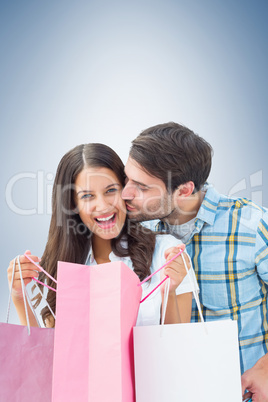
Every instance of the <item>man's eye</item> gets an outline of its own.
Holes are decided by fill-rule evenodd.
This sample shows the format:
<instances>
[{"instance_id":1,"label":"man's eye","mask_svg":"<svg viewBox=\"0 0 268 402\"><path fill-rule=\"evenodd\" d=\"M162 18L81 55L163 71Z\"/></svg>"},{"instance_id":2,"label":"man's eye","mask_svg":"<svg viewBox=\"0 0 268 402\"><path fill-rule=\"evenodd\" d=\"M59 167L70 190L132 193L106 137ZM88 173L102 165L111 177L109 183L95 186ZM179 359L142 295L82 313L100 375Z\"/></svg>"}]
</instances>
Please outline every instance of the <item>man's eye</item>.
<instances>
[{"instance_id":1,"label":"man's eye","mask_svg":"<svg viewBox=\"0 0 268 402\"><path fill-rule=\"evenodd\" d=\"M148 188L143 186L141 186L139 185L138 187L140 191L144 192L148 190Z\"/></svg>"}]
</instances>

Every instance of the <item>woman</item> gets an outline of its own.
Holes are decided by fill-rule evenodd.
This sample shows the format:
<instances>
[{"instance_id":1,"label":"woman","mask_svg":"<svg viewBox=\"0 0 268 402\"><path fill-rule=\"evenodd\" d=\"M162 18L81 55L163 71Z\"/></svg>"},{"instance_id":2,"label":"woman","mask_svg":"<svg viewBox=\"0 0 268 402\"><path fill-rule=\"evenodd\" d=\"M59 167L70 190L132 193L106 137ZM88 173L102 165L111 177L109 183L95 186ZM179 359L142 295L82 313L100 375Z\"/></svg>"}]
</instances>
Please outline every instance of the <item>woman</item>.
<instances>
[{"instance_id":1,"label":"woman","mask_svg":"<svg viewBox=\"0 0 268 402\"><path fill-rule=\"evenodd\" d=\"M119 259L125 262L142 280L177 254L181 248L186 248L182 244L178 246L178 240L168 235L156 235L138 223L127 220L125 204L121 197L121 192L125 182L124 166L118 155L110 148L102 144L93 144L79 145L64 155L58 167L53 188L52 201L52 215L47 244L41 260L27 252L35 262L40 261L41 266L53 277L57 278L57 261L65 261L91 265L105 263ZM170 284L165 323L189 322L191 316L192 292L192 282L186 272L180 255L166 266L161 274L170 276ZM158 292L143 303L140 309L137 325L143 325L158 324L160 319L161 296ZM26 321L22 295L21 283L17 263L12 291L12 298L22 324L26 326ZM46 281L49 286L55 287L51 279L46 279L43 273L24 256L20 256L20 260L25 284L29 283L33 277L39 277L39 281ZM41 311L42 318L46 326L54 326L54 321L49 310L47 306ZM56 293L49 289L46 299L51 308L55 313L56 303ZM143 284L143 290L148 293L160 279L159 274L155 274L149 284ZM33 313L30 311L30 325L34 326L38 325ZM11 284L13 261L11 261L8 270L8 279ZM35 296L35 309L40 302L41 296ZM190 264L188 259L188 269Z\"/></svg>"}]
</instances>

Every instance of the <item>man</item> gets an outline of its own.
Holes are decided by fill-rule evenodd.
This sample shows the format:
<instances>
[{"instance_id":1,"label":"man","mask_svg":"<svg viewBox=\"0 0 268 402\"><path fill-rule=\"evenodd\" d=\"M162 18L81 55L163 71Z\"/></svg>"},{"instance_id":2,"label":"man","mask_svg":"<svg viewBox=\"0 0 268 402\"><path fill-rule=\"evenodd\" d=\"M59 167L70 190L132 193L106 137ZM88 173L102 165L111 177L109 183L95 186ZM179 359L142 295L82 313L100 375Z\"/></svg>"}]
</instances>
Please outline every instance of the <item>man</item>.
<instances>
[{"instance_id":1,"label":"man","mask_svg":"<svg viewBox=\"0 0 268 402\"><path fill-rule=\"evenodd\" d=\"M133 142L125 169L127 180L122 196L126 203L130 219L138 221L152 221L149 226L157 231L166 231L183 241L192 260L200 290L200 298L203 308L203 313L206 320L233 318L238 324L243 391L248 390L247 396L254 395L254 402L268 402L268 338L267 305L268 273L268 211L246 199L233 199L221 195L211 186L206 183L211 167L212 148L206 141L187 128L175 123L168 123L152 127L142 132ZM193 302L192 321L198 321L197 308Z\"/></svg>"}]
</instances>

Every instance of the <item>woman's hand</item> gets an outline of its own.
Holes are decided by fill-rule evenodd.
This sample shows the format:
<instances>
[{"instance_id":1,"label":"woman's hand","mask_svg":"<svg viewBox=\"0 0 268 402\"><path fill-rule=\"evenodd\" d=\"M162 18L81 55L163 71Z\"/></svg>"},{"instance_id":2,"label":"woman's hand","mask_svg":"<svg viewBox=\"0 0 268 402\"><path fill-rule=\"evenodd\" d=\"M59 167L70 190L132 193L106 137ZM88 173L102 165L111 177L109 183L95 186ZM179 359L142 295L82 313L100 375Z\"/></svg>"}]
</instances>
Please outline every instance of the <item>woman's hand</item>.
<instances>
[{"instance_id":1,"label":"woman's hand","mask_svg":"<svg viewBox=\"0 0 268 402\"><path fill-rule=\"evenodd\" d=\"M186 293L178 295L176 295L176 289L180 284L183 280L187 273L181 254L169 263L165 268L161 270L161 277L163 280L166 275L170 278L170 283L168 299L166 312L165 317L165 324L172 324L184 322L190 322L191 317L192 301L192 296L191 292ZM185 244L181 244L176 247L169 248L165 252L166 263L167 262L177 255L181 250L185 250ZM191 266L188 256L184 253L184 258L186 262L188 270ZM164 282L161 287L162 297L162 307L163 305L164 291L166 282Z\"/></svg>"},{"instance_id":2,"label":"woman's hand","mask_svg":"<svg viewBox=\"0 0 268 402\"><path fill-rule=\"evenodd\" d=\"M161 272L161 281L167 275L170 279L170 284L169 293L175 293L176 289L180 284L183 280L187 273L184 264L181 254L179 256L169 263ZM176 247L172 247L166 250L164 255L167 262L177 255L181 250L185 251L185 244L181 244ZM184 256L188 269L190 269L190 263L187 255L185 253ZM161 287L163 293L165 286L165 281Z\"/></svg>"},{"instance_id":3,"label":"woman's hand","mask_svg":"<svg viewBox=\"0 0 268 402\"><path fill-rule=\"evenodd\" d=\"M32 263L23 255L20 256L20 261L22 273L22 276L24 280L25 285L31 282L32 278L34 277L38 278L39 272L42 269L38 269L38 267ZM22 286L21 281L20 274L17 262L16 261L14 280L11 292L12 294L12 298L18 300L22 299ZM7 274L9 285L11 288L12 272L13 272L14 258L10 263L7 270ZM25 253L29 255L34 262L40 262L40 258L31 254L31 253L28 249Z\"/></svg>"}]
</instances>

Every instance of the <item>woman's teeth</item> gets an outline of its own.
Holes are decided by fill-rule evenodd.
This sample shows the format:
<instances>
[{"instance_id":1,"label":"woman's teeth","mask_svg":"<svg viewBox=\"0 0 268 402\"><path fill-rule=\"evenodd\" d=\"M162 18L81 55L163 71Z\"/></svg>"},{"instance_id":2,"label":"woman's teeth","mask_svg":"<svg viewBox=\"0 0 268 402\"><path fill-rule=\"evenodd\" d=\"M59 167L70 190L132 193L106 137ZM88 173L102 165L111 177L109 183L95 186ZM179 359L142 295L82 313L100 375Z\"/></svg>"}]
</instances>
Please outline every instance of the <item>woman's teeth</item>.
<instances>
[{"instance_id":1,"label":"woman's teeth","mask_svg":"<svg viewBox=\"0 0 268 402\"><path fill-rule=\"evenodd\" d=\"M96 218L97 221L102 222L108 221L112 219L112 217L113 219L115 214L113 214L109 216L104 218Z\"/></svg>"}]
</instances>

